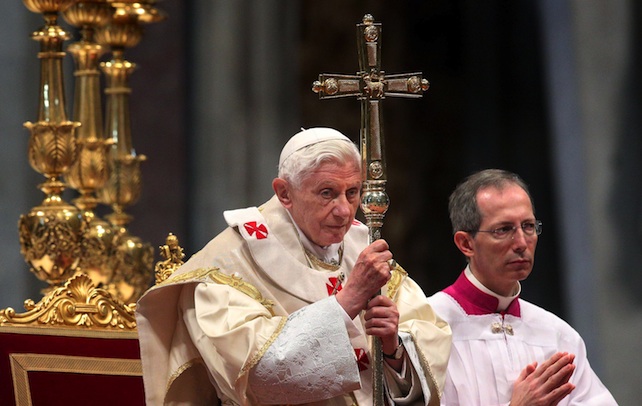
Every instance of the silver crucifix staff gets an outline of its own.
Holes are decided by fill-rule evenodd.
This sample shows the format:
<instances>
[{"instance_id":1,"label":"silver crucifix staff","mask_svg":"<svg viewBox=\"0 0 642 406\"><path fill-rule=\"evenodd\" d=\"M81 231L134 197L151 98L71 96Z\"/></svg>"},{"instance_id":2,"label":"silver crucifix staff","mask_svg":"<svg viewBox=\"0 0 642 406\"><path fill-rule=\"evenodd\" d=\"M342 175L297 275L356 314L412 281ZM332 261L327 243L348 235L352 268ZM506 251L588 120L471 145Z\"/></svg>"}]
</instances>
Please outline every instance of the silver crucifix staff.
<instances>
[{"instance_id":1,"label":"silver crucifix staff","mask_svg":"<svg viewBox=\"0 0 642 406\"><path fill-rule=\"evenodd\" d=\"M381 101L387 96L418 98L428 89L428 81L419 73L385 75L381 68L381 23L375 23L372 15L366 14L361 23L357 25L357 37L359 57L359 71L356 75L320 74L319 79L313 83L313 91L319 94L320 99L356 96L361 102L361 122L360 137L362 165L363 191L361 201L361 208L364 214L369 231L369 243L381 238L381 230L385 214L388 209L390 201L385 189L386 183L386 165L384 153L384 140L382 118ZM383 359L380 340L374 339L372 348L373 366L373 405L384 406L383 373Z\"/></svg>"}]
</instances>

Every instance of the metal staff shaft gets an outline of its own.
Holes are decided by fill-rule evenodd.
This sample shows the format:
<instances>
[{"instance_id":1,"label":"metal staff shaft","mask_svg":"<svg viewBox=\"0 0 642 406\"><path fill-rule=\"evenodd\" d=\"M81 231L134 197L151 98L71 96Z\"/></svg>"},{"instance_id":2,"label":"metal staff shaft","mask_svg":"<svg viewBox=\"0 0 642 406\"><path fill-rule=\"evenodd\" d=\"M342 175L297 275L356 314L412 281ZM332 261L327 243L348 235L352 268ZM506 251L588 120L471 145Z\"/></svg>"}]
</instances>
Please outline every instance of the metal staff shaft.
<instances>
[{"instance_id":1,"label":"metal staff shaft","mask_svg":"<svg viewBox=\"0 0 642 406\"><path fill-rule=\"evenodd\" d=\"M383 146L384 141L381 129L381 113L379 100L366 99L361 101L362 111L362 120L367 121L369 125L362 125L361 130L362 174L364 180L361 201L361 209L364 214L369 231L369 244L381 238L381 231L385 214L388 209L390 201L385 189L386 182L384 153ZM377 337L373 337L371 350L373 371L373 405L380 406L385 405L383 381L383 354L381 340Z\"/></svg>"},{"instance_id":2,"label":"metal staff shaft","mask_svg":"<svg viewBox=\"0 0 642 406\"><path fill-rule=\"evenodd\" d=\"M361 23L357 25L357 41L359 57L359 71L356 75L334 74L319 74L319 80L313 83L313 91L319 94L319 99L326 99L356 96L361 102L361 130L360 137L361 143L363 188L361 205L369 231L369 244L380 238L384 217L389 205L389 198L385 191L386 179L386 169L384 157L384 143L382 117L380 103L386 96L394 97L419 98L429 87L428 81L418 72L406 74L385 74L381 69L381 44L380 37L382 28L380 23L375 23L372 15L366 14ZM380 339L373 338L373 345L371 350L373 370L373 405L384 406L383 369L383 356Z\"/></svg>"},{"instance_id":3,"label":"metal staff shaft","mask_svg":"<svg viewBox=\"0 0 642 406\"><path fill-rule=\"evenodd\" d=\"M385 93L383 75L380 71L380 25L374 23L374 19L367 15L357 29L359 44L360 68L362 76L362 87L363 95L359 98L361 102L361 132L360 136L362 160L362 175L363 183L361 205L369 231L369 244L381 238L381 230L383 226L383 220L389 206L389 198L385 190L386 176L382 112L380 106ZM378 406L385 406L385 392L383 382L383 355L381 338L372 337L371 349L373 372L373 405Z\"/></svg>"}]
</instances>

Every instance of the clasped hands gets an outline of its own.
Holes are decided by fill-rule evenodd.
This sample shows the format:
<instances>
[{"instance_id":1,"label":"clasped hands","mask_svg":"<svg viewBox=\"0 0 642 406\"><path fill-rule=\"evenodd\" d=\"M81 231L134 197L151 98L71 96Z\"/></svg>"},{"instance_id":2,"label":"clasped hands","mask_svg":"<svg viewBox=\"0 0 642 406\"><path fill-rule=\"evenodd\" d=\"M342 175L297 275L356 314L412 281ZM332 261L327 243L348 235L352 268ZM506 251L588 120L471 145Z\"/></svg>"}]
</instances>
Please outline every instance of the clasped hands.
<instances>
[{"instance_id":1,"label":"clasped hands","mask_svg":"<svg viewBox=\"0 0 642 406\"><path fill-rule=\"evenodd\" d=\"M537 362L528 365L522 370L513 387L513 392L510 404L512 406L555 406L565 397L575 389L575 385L569 382L571 376L575 369L574 359L576 355L563 352L558 352L538 366Z\"/></svg>"}]
</instances>

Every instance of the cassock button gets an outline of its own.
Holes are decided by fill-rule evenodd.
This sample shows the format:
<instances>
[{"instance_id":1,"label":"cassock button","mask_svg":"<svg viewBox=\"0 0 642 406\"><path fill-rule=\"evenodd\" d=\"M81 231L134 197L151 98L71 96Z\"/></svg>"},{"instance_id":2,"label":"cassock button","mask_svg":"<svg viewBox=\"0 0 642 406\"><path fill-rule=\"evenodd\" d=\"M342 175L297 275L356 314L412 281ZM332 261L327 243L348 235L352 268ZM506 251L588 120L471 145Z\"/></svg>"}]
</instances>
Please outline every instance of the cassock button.
<instances>
[{"instance_id":1,"label":"cassock button","mask_svg":"<svg viewBox=\"0 0 642 406\"><path fill-rule=\"evenodd\" d=\"M493 322L491 326L491 330L493 334L497 334L504 333L510 335L514 335L514 331L512 325L508 324L503 324L499 322Z\"/></svg>"}]
</instances>

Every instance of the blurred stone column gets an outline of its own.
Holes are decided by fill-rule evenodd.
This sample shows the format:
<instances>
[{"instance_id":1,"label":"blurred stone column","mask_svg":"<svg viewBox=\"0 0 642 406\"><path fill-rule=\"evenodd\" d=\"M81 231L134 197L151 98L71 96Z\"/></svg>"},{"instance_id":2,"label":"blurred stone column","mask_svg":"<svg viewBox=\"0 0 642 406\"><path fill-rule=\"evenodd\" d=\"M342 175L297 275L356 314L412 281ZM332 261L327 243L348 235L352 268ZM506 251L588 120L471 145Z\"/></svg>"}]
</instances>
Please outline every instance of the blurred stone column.
<instances>
[{"instance_id":1,"label":"blurred stone column","mask_svg":"<svg viewBox=\"0 0 642 406\"><path fill-rule=\"evenodd\" d=\"M640 246L642 235L642 80L639 75L642 70L642 4L636 1L624 0L605 2L597 0L585 1L573 0L571 4L573 12L578 61L582 116L586 146L588 190L592 246L596 276L595 314L601 346L602 378L621 405L637 404L642 396L642 372L639 367L642 362L642 354L639 350L642 333L642 253Z\"/></svg>"},{"instance_id":2,"label":"blurred stone column","mask_svg":"<svg viewBox=\"0 0 642 406\"><path fill-rule=\"evenodd\" d=\"M195 0L193 6L193 47L191 75L193 79L190 114L192 140L190 146L192 156L190 172L192 176L189 215L192 240L184 243L190 253L196 251L225 227L222 212L227 209L261 204L272 196L271 181L276 175L278 157L281 148L288 138L299 130L300 124L297 96L298 48L298 2L294 0L249 0L230 2L213 2L209 0Z\"/></svg>"},{"instance_id":3,"label":"blurred stone column","mask_svg":"<svg viewBox=\"0 0 642 406\"><path fill-rule=\"evenodd\" d=\"M549 92L555 126L553 145L557 148L557 166L554 171L558 184L557 191L566 260L565 275L570 323L578 329L587 342L588 356L600 377L621 405L637 404L642 394L642 374L638 367L642 360L642 354L638 351L642 327L642 256L640 245L642 234L642 82L639 75L642 68L642 26L639 22L642 12L639 3L628 0L606 2L590 0L560 2L552 0L541 3L548 40Z\"/></svg>"}]
</instances>

